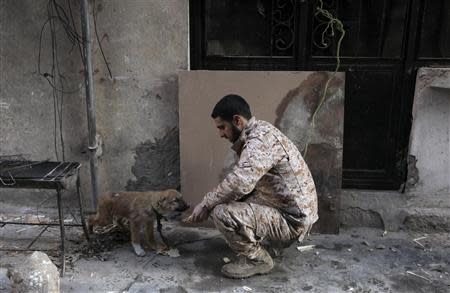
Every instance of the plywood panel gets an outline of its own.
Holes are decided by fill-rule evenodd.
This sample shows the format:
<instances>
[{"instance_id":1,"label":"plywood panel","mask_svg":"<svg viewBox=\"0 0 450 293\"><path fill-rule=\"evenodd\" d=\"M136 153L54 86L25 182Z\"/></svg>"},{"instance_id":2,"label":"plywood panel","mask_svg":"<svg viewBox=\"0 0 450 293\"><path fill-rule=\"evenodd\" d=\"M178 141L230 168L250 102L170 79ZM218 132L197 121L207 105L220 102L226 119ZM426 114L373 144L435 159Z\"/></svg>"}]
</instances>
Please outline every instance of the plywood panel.
<instances>
[{"instance_id":1,"label":"plywood panel","mask_svg":"<svg viewBox=\"0 0 450 293\"><path fill-rule=\"evenodd\" d=\"M184 71L179 74L180 153L181 171L181 190L186 199L193 205L199 202L206 192L210 191L220 182L235 158L229 141L220 137L218 132L210 115L215 104L224 96L231 93L243 96L250 105L253 114L256 118L270 122L279 128L294 141L299 149L303 150L307 141L309 144L306 159L311 169L319 191L321 211L322 231L337 232L339 197L341 184L344 105L344 73L339 73L330 83L328 94L316 116L316 122L308 137L308 130L311 126L311 118L320 103L324 87L330 75L325 72L282 72L228 71Z\"/></svg>"}]
</instances>

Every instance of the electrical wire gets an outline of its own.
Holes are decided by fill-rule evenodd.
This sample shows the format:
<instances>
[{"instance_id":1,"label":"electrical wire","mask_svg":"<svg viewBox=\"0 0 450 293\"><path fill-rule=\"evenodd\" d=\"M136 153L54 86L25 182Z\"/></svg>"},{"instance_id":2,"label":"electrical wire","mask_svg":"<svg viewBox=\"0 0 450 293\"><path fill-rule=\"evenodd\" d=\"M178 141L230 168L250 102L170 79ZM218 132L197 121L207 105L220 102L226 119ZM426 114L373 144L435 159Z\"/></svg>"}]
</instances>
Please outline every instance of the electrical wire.
<instances>
[{"instance_id":1,"label":"electrical wire","mask_svg":"<svg viewBox=\"0 0 450 293\"><path fill-rule=\"evenodd\" d=\"M110 67L106 57L104 53L100 38L99 37L97 29L97 24L96 20L97 16L96 9L96 0L94 0L93 5L93 15L94 29L97 41L102 55L103 59L108 71L109 75L111 79L113 78L112 75Z\"/></svg>"},{"instance_id":2,"label":"electrical wire","mask_svg":"<svg viewBox=\"0 0 450 293\"><path fill-rule=\"evenodd\" d=\"M38 62L38 72L40 76L44 77L52 88L52 92L54 115L53 123L54 141L53 141L56 159L60 158L65 162L65 149L63 133L63 123L64 95L78 92L85 86L83 82L78 88L68 89L66 85L67 81L60 67L60 50L58 46L57 32L57 28L61 27L67 40L72 44L72 48L70 49L69 54L76 46L78 49L84 72L86 72L85 57L83 50L83 38L78 32L70 2L70 0L67 0L68 13L56 0L48 0L47 5L47 18L41 28L39 39ZM51 64L47 71L43 69L42 62L42 55L44 51L43 44L43 38L46 31L50 31ZM95 0L93 12L94 20L94 25L96 36L102 56L108 70L109 75L112 80L112 75L110 67L106 57L98 34L96 18L97 17Z\"/></svg>"},{"instance_id":3,"label":"electrical wire","mask_svg":"<svg viewBox=\"0 0 450 293\"><path fill-rule=\"evenodd\" d=\"M57 27L62 27L66 37L72 43L72 47L76 45L80 48L82 43L81 38L76 29L73 21L71 22L63 7L54 0L47 1L47 18L41 29L39 39L38 64L38 73L47 80L52 89L53 109L54 115L53 124L53 141L56 160L60 160L65 161L65 148L63 132L63 123L64 95L78 92L83 86L71 90L67 90L65 85L66 79L60 67L60 52L57 39ZM51 64L47 71L42 69L43 39L45 31L49 31L50 35ZM80 55L82 61L84 56Z\"/></svg>"}]
</instances>

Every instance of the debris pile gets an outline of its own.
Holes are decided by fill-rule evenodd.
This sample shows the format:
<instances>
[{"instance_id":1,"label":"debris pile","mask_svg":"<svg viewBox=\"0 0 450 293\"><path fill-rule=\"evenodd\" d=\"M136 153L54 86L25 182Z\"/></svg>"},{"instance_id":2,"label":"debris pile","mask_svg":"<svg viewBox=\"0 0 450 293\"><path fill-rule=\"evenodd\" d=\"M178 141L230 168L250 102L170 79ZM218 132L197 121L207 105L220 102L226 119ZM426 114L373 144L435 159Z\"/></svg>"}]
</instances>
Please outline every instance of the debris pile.
<instances>
[{"instance_id":1,"label":"debris pile","mask_svg":"<svg viewBox=\"0 0 450 293\"><path fill-rule=\"evenodd\" d=\"M104 252L110 251L119 246L129 242L130 240L130 231L122 229L115 225L114 225L103 230L95 230L96 234L91 234L90 240L91 241L87 242L82 239L76 241L72 240L77 245L71 249L70 253L79 257L72 261L76 261L79 258L92 258L94 257L102 261L106 261L103 255Z\"/></svg>"}]
</instances>

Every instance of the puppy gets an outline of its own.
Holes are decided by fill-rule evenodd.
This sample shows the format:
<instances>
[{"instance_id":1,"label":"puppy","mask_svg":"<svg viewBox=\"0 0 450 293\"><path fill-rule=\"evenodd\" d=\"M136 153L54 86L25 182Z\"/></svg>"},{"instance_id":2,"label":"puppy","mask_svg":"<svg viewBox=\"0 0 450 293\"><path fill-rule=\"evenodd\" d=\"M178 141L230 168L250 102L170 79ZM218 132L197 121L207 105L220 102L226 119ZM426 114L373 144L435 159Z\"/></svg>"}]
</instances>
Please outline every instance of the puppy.
<instances>
[{"instance_id":1,"label":"puppy","mask_svg":"<svg viewBox=\"0 0 450 293\"><path fill-rule=\"evenodd\" d=\"M92 234L94 226L105 226L113 223L114 218L120 224L123 219L128 219L130 224L131 238L131 242L135 253L139 256L145 255L145 252L141 245L141 243L156 251L167 249L167 245L161 245L157 244L154 236L154 222L157 221L158 225L158 230L161 234L161 227L160 220L166 216L170 218L174 218L190 207L182 198L181 194L178 191L171 189L160 191L128 192L108 193L101 196L98 203L97 214L88 218L88 228ZM145 237L141 238L141 233L145 234Z\"/></svg>"}]
</instances>

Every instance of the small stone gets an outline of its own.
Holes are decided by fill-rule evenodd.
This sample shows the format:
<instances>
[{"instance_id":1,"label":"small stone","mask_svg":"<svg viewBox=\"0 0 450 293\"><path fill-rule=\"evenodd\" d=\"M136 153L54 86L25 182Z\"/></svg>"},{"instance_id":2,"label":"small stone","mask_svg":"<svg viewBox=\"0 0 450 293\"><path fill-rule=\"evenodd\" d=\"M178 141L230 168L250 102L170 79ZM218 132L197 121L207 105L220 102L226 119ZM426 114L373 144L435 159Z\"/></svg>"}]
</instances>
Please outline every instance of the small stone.
<instances>
[{"instance_id":1,"label":"small stone","mask_svg":"<svg viewBox=\"0 0 450 293\"><path fill-rule=\"evenodd\" d=\"M44 253L36 251L29 255L18 265L11 269L11 278L16 288L17 292L29 293L30 292L60 292L60 281L59 272L48 256Z\"/></svg>"},{"instance_id":2,"label":"small stone","mask_svg":"<svg viewBox=\"0 0 450 293\"><path fill-rule=\"evenodd\" d=\"M350 286L346 286L345 289L347 292L352 292L356 289L354 287Z\"/></svg>"},{"instance_id":3,"label":"small stone","mask_svg":"<svg viewBox=\"0 0 450 293\"><path fill-rule=\"evenodd\" d=\"M351 248L348 248L347 251L351 252L352 251Z\"/></svg>"},{"instance_id":4,"label":"small stone","mask_svg":"<svg viewBox=\"0 0 450 293\"><path fill-rule=\"evenodd\" d=\"M315 253L315 255L319 255L320 254L317 250Z\"/></svg>"},{"instance_id":5,"label":"small stone","mask_svg":"<svg viewBox=\"0 0 450 293\"><path fill-rule=\"evenodd\" d=\"M390 250L395 253L398 251L396 248L392 247L390 247Z\"/></svg>"},{"instance_id":6,"label":"small stone","mask_svg":"<svg viewBox=\"0 0 450 293\"><path fill-rule=\"evenodd\" d=\"M165 251L164 250L164 254L170 257L175 258L179 257L180 255L179 250L176 248L171 248L169 249Z\"/></svg>"},{"instance_id":7,"label":"small stone","mask_svg":"<svg viewBox=\"0 0 450 293\"><path fill-rule=\"evenodd\" d=\"M386 248L384 245L380 244L381 245L377 245L376 248L381 250Z\"/></svg>"},{"instance_id":8,"label":"small stone","mask_svg":"<svg viewBox=\"0 0 450 293\"><path fill-rule=\"evenodd\" d=\"M9 274L8 270L5 268L0 268L0 292L8 293L13 292L12 287L12 283L8 276Z\"/></svg>"},{"instance_id":9,"label":"small stone","mask_svg":"<svg viewBox=\"0 0 450 293\"><path fill-rule=\"evenodd\" d=\"M247 286L243 286L242 288L246 291L249 292L253 290L251 288Z\"/></svg>"},{"instance_id":10,"label":"small stone","mask_svg":"<svg viewBox=\"0 0 450 293\"><path fill-rule=\"evenodd\" d=\"M231 261L228 257L224 257L223 259L224 263L230 263Z\"/></svg>"},{"instance_id":11,"label":"small stone","mask_svg":"<svg viewBox=\"0 0 450 293\"><path fill-rule=\"evenodd\" d=\"M369 242L365 241L361 242L363 245L370 246Z\"/></svg>"}]
</instances>

